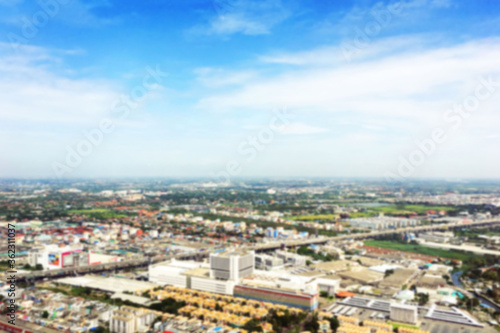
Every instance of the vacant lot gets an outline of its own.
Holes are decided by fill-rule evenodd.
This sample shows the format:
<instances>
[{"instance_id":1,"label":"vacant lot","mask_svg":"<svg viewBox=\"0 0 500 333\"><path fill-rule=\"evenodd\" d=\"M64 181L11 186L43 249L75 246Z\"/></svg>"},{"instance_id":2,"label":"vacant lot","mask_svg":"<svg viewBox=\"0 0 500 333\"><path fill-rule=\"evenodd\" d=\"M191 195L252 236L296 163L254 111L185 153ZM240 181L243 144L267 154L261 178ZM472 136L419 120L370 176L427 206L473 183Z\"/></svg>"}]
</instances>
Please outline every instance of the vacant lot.
<instances>
[{"instance_id":1,"label":"vacant lot","mask_svg":"<svg viewBox=\"0 0 500 333\"><path fill-rule=\"evenodd\" d=\"M453 259L463 261L469 259L475 255L467 253L461 251L447 250L433 248L417 245L396 242L372 240L368 240L363 243L369 246L377 247L399 251L403 251L421 254L440 257L442 258Z\"/></svg>"}]
</instances>

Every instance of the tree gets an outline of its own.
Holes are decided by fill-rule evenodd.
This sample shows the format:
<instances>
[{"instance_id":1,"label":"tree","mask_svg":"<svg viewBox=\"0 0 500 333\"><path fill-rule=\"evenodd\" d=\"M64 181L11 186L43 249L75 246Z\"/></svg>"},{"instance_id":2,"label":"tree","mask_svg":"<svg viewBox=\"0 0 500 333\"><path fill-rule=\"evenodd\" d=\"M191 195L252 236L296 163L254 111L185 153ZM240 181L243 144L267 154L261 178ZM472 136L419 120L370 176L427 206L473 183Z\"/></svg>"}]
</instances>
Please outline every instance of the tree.
<instances>
[{"instance_id":1,"label":"tree","mask_svg":"<svg viewBox=\"0 0 500 333\"><path fill-rule=\"evenodd\" d=\"M429 300L429 294L425 293L419 293L417 294L418 298L418 302L420 306L423 306L427 304Z\"/></svg>"},{"instance_id":2,"label":"tree","mask_svg":"<svg viewBox=\"0 0 500 333\"><path fill-rule=\"evenodd\" d=\"M497 272L493 270L490 270L486 272L481 276L485 279L493 281L498 281L498 279L499 277Z\"/></svg>"},{"instance_id":3,"label":"tree","mask_svg":"<svg viewBox=\"0 0 500 333\"><path fill-rule=\"evenodd\" d=\"M263 330L260 323L258 319L254 318L245 323L245 324L242 328L248 331L249 332L263 332Z\"/></svg>"},{"instance_id":4,"label":"tree","mask_svg":"<svg viewBox=\"0 0 500 333\"><path fill-rule=\"evenodd\" d=\"M45 319L49 317L49 313L46 311L44 311L41 316Z\"/></svg>"},{"instance_id":5,"label":"tree","mask_svg":"<svg viewBox=\"0 0 500 333\"><path fill-rule=\"evenodd\" d=\"M340 324L337 318L336 317L332 317L329 321L330 321L330 327L333 333L336 333L337 330L340 325Z\"/></svg>"},{"instance_id":6,"label":"tree","mask_svg":"<svg viewBox=\"0 0 500 333\"><path fill-rule=\"evenodd\" d=\"M386 278L395 272L394 271L393 269L389 269L385 271L384 277Z\"/></svg>"},{"instance_id":7,"label":"tree","mask_svg":"<svg viewBox=\"0 0 500 333\"><path fill-rule=\"evenodd\" d=\"M318 332L319 328L319 324L317 314L315 314L310 320L305 323L304 328L307 331L314 333Z\"/></svg>"}]
</instances>

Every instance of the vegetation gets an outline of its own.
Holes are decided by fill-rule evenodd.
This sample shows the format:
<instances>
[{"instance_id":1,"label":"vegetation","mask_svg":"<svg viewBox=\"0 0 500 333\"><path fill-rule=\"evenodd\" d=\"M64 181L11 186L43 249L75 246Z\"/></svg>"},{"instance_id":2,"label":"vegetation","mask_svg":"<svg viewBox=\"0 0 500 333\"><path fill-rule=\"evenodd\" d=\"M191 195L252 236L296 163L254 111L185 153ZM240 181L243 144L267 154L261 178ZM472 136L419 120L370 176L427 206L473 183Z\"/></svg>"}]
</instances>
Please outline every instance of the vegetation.
<instances>
[{"instance_id":1,"label":"vegetation","mask_svg":"<svg viewBox=\"0 0 500 333\"><path fill-rule=\"evenodd\" d=\"M415 296L416 300L417 300L419 305L421 306L425 306L428 303L429 299L429 294L425 293L417 293Z\"/></svg>"},{"instance_id":2,"label":"vegetation","mask_svg":"<svg viewBox=\"0 0 500 333\"><path fill-rule=\"evenodd\" d=\"M102 220L106 219L119 218L127 217L129 215L123 214L125 213L120 213L107 209L85 209L83 210L69 210L68 212L69 214L80 215L85 215L88 217L97 219Z\"/></svg>"},{"instance_id":3,"label":"vegetation","mask_svg":"<svg viewBox=\"0 0 500 333\"><path fill-rule=\"evenodd\" d=\"M153 310L164 312L177 315L178 314L178 310L183 307L187 305L184 301L179 302L172 298L167 298L157 303L151 304L149 308Z\"/></svg>"},{"instance_id":4,"label":"vegetation","mask_svg":"<svg viewBox=\"0 0 500 333\"><path fill-rule=\"evenodd\" d=\"M288 216L287 219L294 220L299 220L308 221L313 220L311 221L322 220L329 220L327 221L335 220L340 215L336 214L319 214L317 215L304 215Z\"/></svg>"},{"instance_id":5,"label":"vegetation","mask_svg":"<svg viewBox=\"0 0 500 333\"><path fill-rule=\"evenodd\" d=\"M279 312L271 310L267 317L267 321L273 325L273 329L277 332L283 332L284 329L287 330L293 327L297 327L303 324L303 323L307 317L307 313L303 312L298 314L290 313L288 309L283 312Z\"/></svg>"},{"instance_id":6,"label":"vegetation","mask_svg":"<svg viewBox=\"0 0 500 333\"><path fill-rule=\"evenodd\" d=\"M298 250L297 253L301 255L308 256L312 257L314 260L329 261L335 260L335 259L331 254L327 254L326 256L321 253L317 253L313 250L305 246L301 246Z\"/></svg>"},{"instance_id":7,"label":"vegetation","mask_svg":"<svg viewBox=\"0 0 500 333\"><path fill-rule=\"evenodd\" d=\"M258 319L254 318L245 323L245 325L241 328L248 331L249 332L263 332L263 330L260 323Z\"/></svg>"},{"instance_id":8,"label":"vegetation","mask_svg":"<svg viewBox=\"0 0 500 333\"><path fill-rule=\"evenodd\" d=\"M400 323L389 321L387 323L393 326L394 330L396 330L400 327L412 329L414 329L418 330L420 328L417 326L415 326L407 324Z\"/></svg>"},{"instance_id":9,"label":"vegetation","mask_svg":"<svg viewBox=\"0 0 500 333\"><path fill-rule=\"evenodd\" d=\"M464 261L469 260L472 258L480 258L481 256L473 254L460 251L439 249L435 248L427 247L420 245L389 241L370 240L366 240L363 244L370 246L384 248L393 250L410 252L427 255L456 260Z\"/></svg>"}]
</instances>

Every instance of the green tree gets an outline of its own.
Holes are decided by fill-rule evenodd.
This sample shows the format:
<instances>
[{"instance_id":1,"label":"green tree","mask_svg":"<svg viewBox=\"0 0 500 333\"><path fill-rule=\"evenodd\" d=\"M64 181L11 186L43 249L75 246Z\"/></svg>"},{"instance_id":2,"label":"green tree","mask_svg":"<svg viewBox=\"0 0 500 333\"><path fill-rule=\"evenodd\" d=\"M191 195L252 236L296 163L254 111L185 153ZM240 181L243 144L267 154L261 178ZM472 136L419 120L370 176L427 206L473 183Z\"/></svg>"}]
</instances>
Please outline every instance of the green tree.
<instances>
[{"instance_id":1,"label":"green tree","mask_svg":"<svg viewBox=\"0 0 500 333\"><path fill-rule=\"evenodd\" d=\"M317 333L319 329L319 325L318 318L317 314L314 314L312 318L310 320L305 323L304 328L307 331L309 331L313 333Z\"/></svg>"},{"instance_id":2,"label":"green tree","mask_svg":"<svg viewBox=\"0 0 500 333\"><path fill-rule=\"evenodd\" d=\"M337 317L333 317L329 320L330 322L330 327L333 333L336 333L338 328L340 325L339 321L338 321Z\"/></svg>"},{"instance_id":3,"label":"green tree","mask_svg":"<svg viewBox=\"0 0 500 333\"><path fill-rule=\"evenodd\" d=\"M41 317L45 319L49 317L49 313L46 311L44 311L41 316Z\"/></svg>"},{"instance_id":4,"label":"green tree","mask_svg":"<svg viewBox=\"0 0 500 333\"><path fill-rule=\"evenodd\" d=\"M263 332L263 330L258 319L254 318L250 320L242 327L242 328L248 331L249 332Z\"/></svg>"}]
</instances>

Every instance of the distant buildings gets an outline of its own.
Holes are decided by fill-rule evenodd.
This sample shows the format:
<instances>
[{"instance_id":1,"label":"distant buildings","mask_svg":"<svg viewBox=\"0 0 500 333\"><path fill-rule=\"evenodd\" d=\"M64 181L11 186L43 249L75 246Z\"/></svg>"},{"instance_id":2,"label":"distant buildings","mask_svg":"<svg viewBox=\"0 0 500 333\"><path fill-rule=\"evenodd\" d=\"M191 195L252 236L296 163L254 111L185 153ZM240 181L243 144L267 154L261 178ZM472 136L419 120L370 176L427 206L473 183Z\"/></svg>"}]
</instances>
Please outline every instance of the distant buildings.
<instances>
[{"instance_id":1,"label":"distant buildings","mask_svg":"<svg viewBox=\"0 0 500 333\"><path fill-rule=\"evenodd\" d=\"M349 219L348 221L351 227L371 229L374 230L380 230L401 228L410 227L416 226L420 224L420 221L416 219L399 218L391 217L387 217L381 216L383 217L363 218L359 218Z\"/></svg>"}]
</instances>

